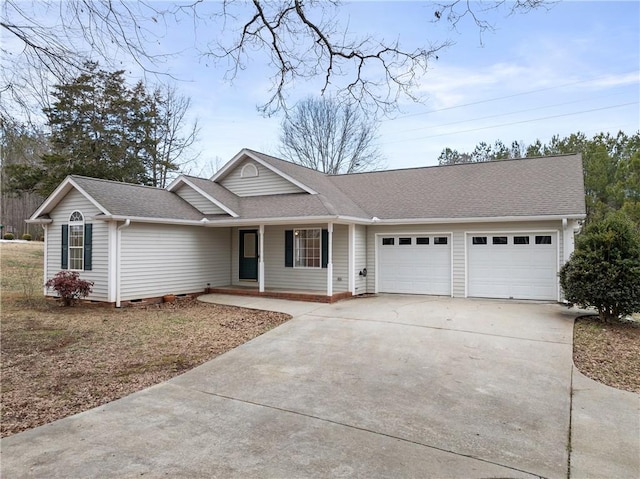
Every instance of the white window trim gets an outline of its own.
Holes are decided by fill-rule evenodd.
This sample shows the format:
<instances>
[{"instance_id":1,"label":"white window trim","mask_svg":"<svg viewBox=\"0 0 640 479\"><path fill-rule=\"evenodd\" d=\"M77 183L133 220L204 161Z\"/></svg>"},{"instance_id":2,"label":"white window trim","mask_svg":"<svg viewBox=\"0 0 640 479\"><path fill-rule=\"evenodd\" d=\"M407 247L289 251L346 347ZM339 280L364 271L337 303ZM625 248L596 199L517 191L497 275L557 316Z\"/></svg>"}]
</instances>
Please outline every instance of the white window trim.
<instances>
[{"instance_id":1,"label":"white window trim","mask_svg":"<svg viewBox=\"0 0 640 479\"><path fill-rule=\"evenodd\" d=\"M293 268L296 269L314 269L312 270L322 269L322 253L323 249L322 240L322 228L295 228L293 231L294 242L293 247ZM319 231L319 266L301 266L297 265L298 259L298 254L299 250L297 246L297 240L298 234L296 233L301 231Z\"/></svg>"},{"instance_id":2,"label":"white window trim","mask_svg":"<svg viewBox=\"0 0 640 479\"><path fill-rule=\"evenodd\" d=\"M252 163L247 163L242 167L241 172L240 174L241 178L249 178L258 177L259 173L258 169L256 165Z\"/></svg>"},{"instance_id":3,"label":"white window trim","mask_svg":"<svg viewBox=\"0 0 640 479\"><path fill-rule=\"evenodd\" d=\"M68 229L67 265L69 271L84 271L84 251L85 235L84 224L85 226L84 215L79 211L77 210L72 212L69 218ZM72 246L72 227L78 227L79 226L81 228L82 246ZM80 259L81 263L81 268L72 268L72 257L71 253L72 249L81 251ZM83 220L72 219L76 214L81 216Z\"/></svg>"}]
</instances>

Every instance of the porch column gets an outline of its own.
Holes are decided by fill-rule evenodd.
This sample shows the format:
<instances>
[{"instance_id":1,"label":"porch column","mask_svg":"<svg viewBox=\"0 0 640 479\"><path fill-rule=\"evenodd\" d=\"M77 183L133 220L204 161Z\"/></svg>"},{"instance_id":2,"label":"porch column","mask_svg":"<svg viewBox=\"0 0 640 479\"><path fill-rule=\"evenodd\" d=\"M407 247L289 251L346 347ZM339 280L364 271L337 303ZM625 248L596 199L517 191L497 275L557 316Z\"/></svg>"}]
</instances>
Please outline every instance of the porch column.
<instances>
[{"instance_id":1,"label":"porch column","mask_svg":"<svg viewBox=\"0 0 640 479\"><path fill-rule=\"evenodd\" d=\"M260 223L259 227L258 242L258 284L260 293L264 292L265 289L264 282L264 225Z\"/></svg>"},{"instance_id":2,"label":"porch column","mask_svg":"<svg viewBox=\"0 0 640 479\"><path fill-rule=\"evenodd\" d=\"M332 251L333 223L329 222L327 230L328 230L328 245L327 249L328 253L327 272L327 296L333 296L333 272L332 255Z\"/></svg>"}]
</instances>

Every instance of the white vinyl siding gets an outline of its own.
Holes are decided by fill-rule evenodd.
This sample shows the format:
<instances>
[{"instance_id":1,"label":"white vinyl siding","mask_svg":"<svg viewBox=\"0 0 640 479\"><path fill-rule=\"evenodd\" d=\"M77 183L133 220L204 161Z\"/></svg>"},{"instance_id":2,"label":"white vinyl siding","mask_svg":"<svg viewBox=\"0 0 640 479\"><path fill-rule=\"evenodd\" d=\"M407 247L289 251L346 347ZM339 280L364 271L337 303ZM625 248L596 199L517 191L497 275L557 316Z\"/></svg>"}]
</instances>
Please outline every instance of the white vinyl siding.
<instances>
[{"instance_id":1,"label":"white vinyl siding","mask_svg":"<svg viewBox=\"0 0 640 479\"><path fill-rule=\"evenodd\" d=\"M348 269L349 265L348 258L349 251L348 246L348 225L334 225L333 230L333 249L332 253L333 259L333 293L345 292L349 290L348 275Z\"/></svg>"},{"instance_id":2,"label":"white vinyl siding","mask_svg":"<svg viewBox=\"0 0 640 479\"><path fill-rule=\"evenodd\" d=\"M232 228L231 239L231 285L238 285L249 286L253 284L257 289L258 285L256 282L239 281L239 237L238 228ZM248 227L243 229L257 229L257 227Z\"/></svg>"},{"instance_id":3,"label":"white vinyl siding","mask_svg":"<svg viewBox=\"0 0 640 479\"><path fill-rule=\"evenodd\" d=\"M108 253L108 224L102 221L94 221L92 217L102 212L77 190L72 189L49 214L53 222L48 226L47 239L47 280L51 278L61 270L61 249L62 245L61 226L69 223L70 215L75 211L80 211L83 215L85 224L93 223L92 240L92 271L79 271L80 277L85 280L94 282L93 291L86 299L100 301L108 301L109 280L108 275L108 264L110 259ZM48 294L55 294L51 289Z\"/></svg>"},{"instance_id":4,"label":"white vinyl siding","mask_svg":"<svg viewBox=\"0 0 640 479\"><path fill-rule=\"evenodd\" d=\"M455 297L465 297L465 274L466 270L465 253L465 234L461 231L454 231L452 241L452 295Z\"/></svg>"},{"instance_id":5,"label":"white vinyl siding","mask_svg":"<svg viewBox=\"0 0 640 479\"><path fill-rule=\"evenodd\" d=\"M355 289L355 294L362 294L366 293L367 287L367 281L368 277L362 276L359 273L367 267L367 247L366 243L367 239L367 227L363 225L355 225L354 235L355 237L355 244L354 253L355 259L354 263L355 269L354 273Z\"/></svg>"},{"instance_id":6,"label":"white vinyl siding","mask_svg":"<svg viewBox=\"0 0 640 479\"><path fill-rule=\"evenodd\" d=\"M266 168L262 165L251 160L246 160L238 165L220 181L220 184L235 194L242 197L280 194L303 193L302 189L281 176ZM258 176L241 176L242 169L248 163L254 164L258 172Z\"/></svg>"},{"instance_id":7,"label":"white vinyl siding","mask_svg":"<svg viewBox=\"0 0 640 479\"><path fill-rule=\"evenodd\" d=\"M466 258L465 233L469 231L482 231L486 232L499 231L559 231L559 249L558 266L562 257L562 226L561 221L524 222L486 223L436 224L412 225L376 225L367 227L367 267L368 271L367 284L367 293L375 293L376 276L375 237L376 233L423 233L430 234L434 232L452 234L452 296L457 297L466 297L466 273L467 269Z\"/></svg>"},{"instance_id":8,"label":"white vinyl siding","mask_svg":"<svg viewBox=\"0 0 640 479\"><path fill-rule=\"evenodd\" d=\"M181 294L202 291L206 288L208 283L213 287L229 284L231 275L229 256L231 251L230 242L230 230L226 228L213 228L133 223L121 231L121 301L160 296L170 293Z\"/></svg>"},{"instance_id":9,"label":"white vinyl siding","mask_svg":"<svg viewBox=\"0 0 640 479\"><path fill-rule=\"evenodd\" d=\"M228 213L203 196L188 185L184 185L174 192L204 214L228 214Z\"/></svg>"}]
</instances>

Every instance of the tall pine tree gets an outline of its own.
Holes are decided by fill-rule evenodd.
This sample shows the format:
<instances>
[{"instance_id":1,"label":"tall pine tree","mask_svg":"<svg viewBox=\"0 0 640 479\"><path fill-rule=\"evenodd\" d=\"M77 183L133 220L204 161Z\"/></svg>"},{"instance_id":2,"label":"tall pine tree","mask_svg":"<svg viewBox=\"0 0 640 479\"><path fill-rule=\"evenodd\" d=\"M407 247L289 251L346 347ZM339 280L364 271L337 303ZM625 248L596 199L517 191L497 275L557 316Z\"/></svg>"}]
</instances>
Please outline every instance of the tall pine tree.
<instances>
[{"instance_id":1,"label":"tall pine tree","mask_svg":"<svg viewBox=\"0 0 640 479\"><path fill-rule=\"evenodd\" d=\"M130 88L126 83L123 71L110 72L99 69L97 63L87 63L85 72L67 84L56 85L52 92L53 100L50 107L44 109L50 129L50 152L42 156L40 163L7 170L7 174L12 177L12 189L17 192L36 191L46 196L68 175L74 174L131 183L164 187L170 174L187 161L186 152L196 139L197 125L187 130L185 124L189 101L177 95L174 90L157 88L149 93L142 81Z\"/></svg>"}]
</instances>

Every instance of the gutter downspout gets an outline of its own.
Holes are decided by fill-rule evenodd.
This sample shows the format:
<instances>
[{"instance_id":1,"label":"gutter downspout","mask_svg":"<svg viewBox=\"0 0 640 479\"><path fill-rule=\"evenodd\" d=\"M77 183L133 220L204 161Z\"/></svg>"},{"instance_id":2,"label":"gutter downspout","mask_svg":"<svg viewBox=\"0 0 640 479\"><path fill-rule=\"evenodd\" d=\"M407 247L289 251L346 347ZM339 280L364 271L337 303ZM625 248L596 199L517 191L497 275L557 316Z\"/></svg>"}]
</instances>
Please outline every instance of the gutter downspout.
<instances>
[{"instance_id":1,"label":"gutter downspout","mask_svg":"<svg viewBox=\"0 0 640 479\"><path fill-rule=\"evenodd\" d=\"M48 230L49 224L43 224L44 238L44 258L43 281L43 285L48 281L48 254L49 236L49 232ZM43 286L43 295L46 296L48 291L47 286Z\"/></svg>"},{"instance_id":2,"label":"gutter downspout","mask_svg":"<svg viewBox=\"0 0 640 479\"><path fill-rule=\"evenodd\" d=\"M117 236L116 259L116 307L121 307L121 231L126 228L130 225L131 221L130 219L126 219L124 223L117 228Z\"/></svg>"}]
</instances>

